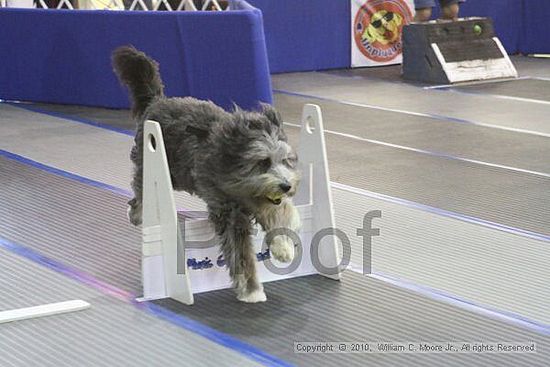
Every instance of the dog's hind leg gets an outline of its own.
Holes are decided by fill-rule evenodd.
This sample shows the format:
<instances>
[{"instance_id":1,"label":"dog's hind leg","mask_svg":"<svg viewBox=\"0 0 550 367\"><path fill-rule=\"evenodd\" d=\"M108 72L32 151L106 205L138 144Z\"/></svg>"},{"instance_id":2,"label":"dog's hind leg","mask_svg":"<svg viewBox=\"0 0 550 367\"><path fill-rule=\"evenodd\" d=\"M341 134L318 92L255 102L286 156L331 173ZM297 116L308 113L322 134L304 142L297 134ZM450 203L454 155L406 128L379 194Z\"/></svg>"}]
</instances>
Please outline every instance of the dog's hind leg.
<instances>
[{"instance_id":1,"label":"dog's hind leg","mask_svg":"<svg viewBox=\"0 0 550 367\"><path fill-rule=\"evenodd\" d=\"M136 145L134 145L131 151L131 159L134 164L134 169L133 176L131 184L132 189L134 193L134 198L127 202L129 206L127 212L128 218L131 223L136 226L140 225L142 222L142 196L143 174L143 160L141 150L141 148Z\"/></svg>"},{"instance_id":2,"label":"dog's hind leg","mask_svg":"<svg viewBox=\"0 0 550 367\"><path fill-rule=\"evenodd\" d=\"M266 296L264 292L262 284L258 280L256 268L256 257L251 237L252 227L250 216L242 211L237 207L232 207L217 211L210 209L210 219L215 224L216 231L221 243L221 249L236 291L238 300L250 303L262 302L266 301Z\"/></svg>"}]
</instances>

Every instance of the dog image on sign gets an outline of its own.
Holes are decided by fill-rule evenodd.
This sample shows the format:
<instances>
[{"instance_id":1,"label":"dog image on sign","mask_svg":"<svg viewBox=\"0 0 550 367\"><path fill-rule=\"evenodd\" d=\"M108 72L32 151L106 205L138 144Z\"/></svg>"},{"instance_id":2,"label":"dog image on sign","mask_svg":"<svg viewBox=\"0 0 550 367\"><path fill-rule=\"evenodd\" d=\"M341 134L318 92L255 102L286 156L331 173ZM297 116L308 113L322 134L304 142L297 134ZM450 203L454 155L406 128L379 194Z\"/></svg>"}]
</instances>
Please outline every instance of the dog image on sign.
<instances>
[{"instance_id":1,"label":"dog image on sign","mask_svg":"<svg viewBox=\"0 0 550 367\"><path fill-rule=\"evenodd\" d=\"M411 2L406 0L368 0L363 3L358 3L357 0L352 0L352 67L371 66L377 66L401 63L402 45L401 39L403 27L411 22L413 18L413 6Z\"/></svg>"}]
</instances>

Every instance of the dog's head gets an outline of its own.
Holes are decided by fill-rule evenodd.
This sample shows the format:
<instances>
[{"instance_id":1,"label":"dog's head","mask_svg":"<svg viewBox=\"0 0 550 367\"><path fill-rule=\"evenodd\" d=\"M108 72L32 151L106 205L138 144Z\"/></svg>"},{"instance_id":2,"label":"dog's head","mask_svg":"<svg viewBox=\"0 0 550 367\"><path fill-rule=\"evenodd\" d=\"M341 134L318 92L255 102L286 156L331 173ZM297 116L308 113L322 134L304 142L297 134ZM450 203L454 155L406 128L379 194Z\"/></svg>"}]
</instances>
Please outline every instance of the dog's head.
<instances>
[{"instance_id":1,"label":"dog's head","mask_svg":"<svg viewBox=\"0 0 550 367\"><path fill-rule=\"evenodd\" d=\"M268 105L262 105L262 110L258 112L247 112L237 109L233 114L233 123L227 124L223 128L221 147L223 176L217 184L229 196L248 202L257 207L268 205L278 205L285 199L293 196L296 192L300 177L297 167L297 156L292 147L288 144L286 136L282 128L282 121L278 112L272 107Z\"/></svg>"}]
</instances>

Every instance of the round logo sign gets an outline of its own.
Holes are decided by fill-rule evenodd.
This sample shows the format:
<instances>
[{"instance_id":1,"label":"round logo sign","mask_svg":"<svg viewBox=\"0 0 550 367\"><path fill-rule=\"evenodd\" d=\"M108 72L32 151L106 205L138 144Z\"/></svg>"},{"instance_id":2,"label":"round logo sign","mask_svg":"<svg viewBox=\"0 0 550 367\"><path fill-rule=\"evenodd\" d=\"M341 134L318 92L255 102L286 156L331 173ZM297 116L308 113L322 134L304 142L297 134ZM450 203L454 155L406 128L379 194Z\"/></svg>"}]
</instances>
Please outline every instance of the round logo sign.
<instances>
[{"instance_id":1,"label":"round logo sign","mask_svg":"<svg viewBox=\"0 0 550 367\"><path fill-rule=\"evenodd\" d=\"M369 59L378 62L387 62L392 60L400 54L402 49L402 44L401 37L403 26L407 24L412 20L413 16L410 9L405 0L367 0L360 8L355 16L354 23L354 38L357 46L361 53Z\"/></svg>"}]
</instances>

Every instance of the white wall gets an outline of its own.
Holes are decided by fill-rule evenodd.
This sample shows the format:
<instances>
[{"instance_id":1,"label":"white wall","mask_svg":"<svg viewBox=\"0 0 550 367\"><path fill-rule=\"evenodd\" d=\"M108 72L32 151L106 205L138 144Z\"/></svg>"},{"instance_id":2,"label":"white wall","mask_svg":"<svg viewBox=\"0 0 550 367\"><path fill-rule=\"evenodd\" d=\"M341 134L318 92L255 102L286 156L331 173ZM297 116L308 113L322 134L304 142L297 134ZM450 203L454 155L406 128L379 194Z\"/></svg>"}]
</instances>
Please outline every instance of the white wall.
<instances>
[{"instance_id":1,"label":"white wall","mask_svg":"<svg viewBox=\"0 0 550 367\"><path fill-rule=\"evenodd\" d=\"M28 8L34 8L33 0L7 0L7 6L9 7Z\"/></svg>"}]
</instances>

